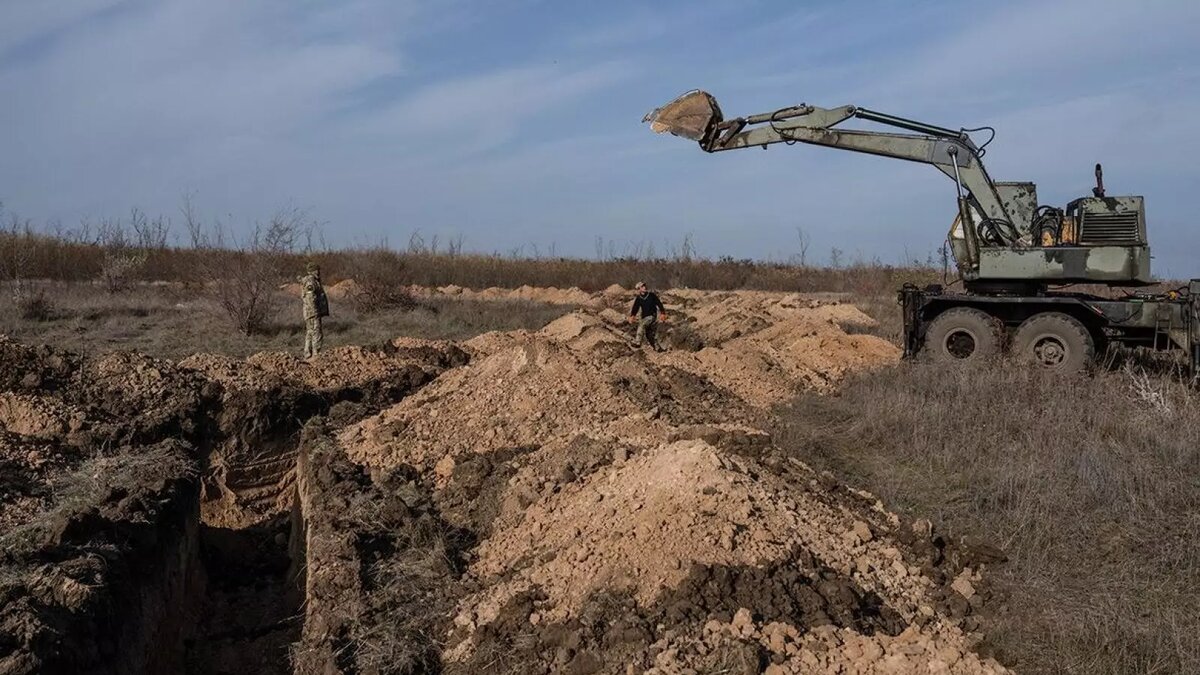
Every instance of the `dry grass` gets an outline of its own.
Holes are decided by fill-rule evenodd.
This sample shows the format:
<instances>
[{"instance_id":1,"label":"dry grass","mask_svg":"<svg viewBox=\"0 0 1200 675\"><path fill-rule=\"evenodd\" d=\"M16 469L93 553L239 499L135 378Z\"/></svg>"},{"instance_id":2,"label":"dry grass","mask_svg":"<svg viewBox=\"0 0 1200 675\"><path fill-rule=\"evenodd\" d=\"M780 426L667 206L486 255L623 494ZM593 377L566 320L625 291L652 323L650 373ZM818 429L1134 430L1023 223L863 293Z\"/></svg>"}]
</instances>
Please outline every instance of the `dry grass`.
<instances>
[{"instance_id":1,"label":"dry grass","mask_svg":"<svg viewBox=\"0 0 1200 675\"><path fill-rule=\"evenodd\" d=\"M414 247L402 252L378 247L337 251L298 250L300 238L297 234L282 248L273 244L269 252L282 278L300 276L307 260L319 262L326 283L380 271L388 279L401 272L408 283L430 286L456 285L479 289L490 287L515 288L524 285L565 288L576 287L595 292L615 283L629 287L638 279L658 288L684 287L719 290L746 289L810 292L832 291L871 295L892 293L907 281L920 284L937 282L941 274L929 267L888 265L877 261L857 261L834 268L725 258L714 260L681 255L666 258L645 254L590 260L540 256L467 254ZM106 257L112 255L102 244L44 236L14 226L0 231L0 278L42 279L60 281L89 281L103 278ZM210 241L197 248L169 248L157 241L137 249L140 263L122 277L146 281L194 281L203 270L211 270L217 279L236 257L255 250L254 238L244 250L234 252Z\"/></svg>"},{"instance_id":2,"label":"dry grass","mask_svg":"<svg viewBox=\"0 0 1200 675\"><path fill-rule=\"evenodd\" d=\"M0 534L0 549L15 557L28 555L50 544L53 528L72 516L100 506L118 492L132 494L169 481L196 475L196 465L188 456L184 447L172 442L154 446L127 450L113 455L92 457L76 468L53 478L50 485L53 496L53 507L24 524Z\"/></svg>"},{"instance_id":3,"label":"dry grass","mask_svg":"<svg viewBox=\"0 0 1200 675\"><path fill-rule=\"evenodd\" d=\"M988 368L947 370L916 363L851 380L836 397L806 396L782 414L781 442L807 461L877 494L889 505L913 517L930 517L944 529L1003 546L1010 560L992 571L1006 598L991 605L985 647L1023 672L1066 673L1200 673L1200 606L1195 600L1200 581L1200 405L1193 392L1175 380L1130 369L1065 380L1000 364Z\"/></svg>"},{"instance_id":4,"label":"dry grass","mask_svg":"<svg viewBox=\"0 0 1200 675\"><path fill-rule=\"evenodd\" d=\"M158 357L179 358L200 352L245 356L264 350L300 351L303 341L303 325L298 298L277 292L272 303L276 308L261 331L248 336L230 327L219 304L193 287L180 284L162 285L143 284L125 293L114 296L95 284L42 283L36 292L53 301L52 313L27 318L11 296L0 295L0 333L24 342L52 344L60 348L84 352L135 350ZM411 310L398 308L361 315L351 302L330 301L333 316L325 321L325 346L378 343L401 335L432 339L466 339L491 330L535 329L572 310L570 306L518 301L487 301L432 299Z\"/></svg>"}]
</instances>

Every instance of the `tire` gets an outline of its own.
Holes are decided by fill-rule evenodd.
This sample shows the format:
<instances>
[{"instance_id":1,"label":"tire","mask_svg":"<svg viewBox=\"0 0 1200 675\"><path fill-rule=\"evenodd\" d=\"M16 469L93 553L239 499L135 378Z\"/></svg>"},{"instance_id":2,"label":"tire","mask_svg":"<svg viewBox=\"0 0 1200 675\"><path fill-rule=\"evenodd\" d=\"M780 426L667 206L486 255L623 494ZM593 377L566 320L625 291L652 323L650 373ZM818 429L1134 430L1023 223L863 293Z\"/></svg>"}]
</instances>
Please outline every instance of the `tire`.
<instances>
[{"instance_id":1,"label":"tire","mask_svg":"<svg viewBox=\"0 0 1200 675\"><path fill-rule=\"evenodd\" d=\"M1022 323L1016 332L1012 355L1023 361L1062 374L1080 372L1088 368L1095 358L1096 348L1093 336L1079 320L1066 314L1055 312L1047 312L1034 315Z\"/></svg>"},{"instance_id":2,"label":"tire","mask_svg":"<svg viewBox=\"0 0 1200 675\"><path fill-rule=\"evenodd\" d=\"M949 363L978 363L998 356L1001 350L1002 324L989 314L975 308L957 307L946 311L936 317L930 324L925 334L924 351L935 361Z\"/></svg>"}]
</instances>

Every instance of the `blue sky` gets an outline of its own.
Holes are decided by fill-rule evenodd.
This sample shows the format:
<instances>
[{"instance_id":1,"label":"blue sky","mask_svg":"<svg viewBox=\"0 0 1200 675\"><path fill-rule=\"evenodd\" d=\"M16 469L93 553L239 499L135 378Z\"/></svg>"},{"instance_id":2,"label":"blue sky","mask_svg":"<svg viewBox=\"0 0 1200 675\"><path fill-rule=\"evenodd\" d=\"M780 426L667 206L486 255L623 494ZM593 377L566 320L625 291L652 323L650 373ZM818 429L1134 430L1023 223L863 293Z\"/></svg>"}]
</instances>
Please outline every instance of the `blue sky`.
<instances>
[{"instance_id":1,"label":"blue sky","mask_svg":"<svg viewBox=\"0 0 1200 675\"><path fill-rule=\"evenodd\" d=\"M135 205L150 213L177 214L182 195L190 193L203 213L245 228L285 205L301 206L322 222L330 245L408 241L410 233L464 238L468 249L593 256L597 237L614 242L618 253L639 242L663 253L690 235L702 255L785 259L797 252L797 226L810 235L809 259L824 260L835 246L849 259L924 257L938 246L954 212L953 184L929 167L805 146L706 155L688 141L652 135L640 121L644 113L692 87L714 92L728 117L761 112L800 102L830 107L851 103L956 128L992 125L1000 131L986 158L995 179L1036 181L1042 202L1059 205L1089 191L1093 163L1104 162L1110 194L1145 194L1158 274L1200 277L1200 236L1189 200L1200 179L1200 142L1193 116L1200 107L1200 6L1192 0L936 1L793 2L758 0L627 2L412 0L0 0L0 199L8 210L39 221L119 216Z\"/></svg>"}]
</instances>

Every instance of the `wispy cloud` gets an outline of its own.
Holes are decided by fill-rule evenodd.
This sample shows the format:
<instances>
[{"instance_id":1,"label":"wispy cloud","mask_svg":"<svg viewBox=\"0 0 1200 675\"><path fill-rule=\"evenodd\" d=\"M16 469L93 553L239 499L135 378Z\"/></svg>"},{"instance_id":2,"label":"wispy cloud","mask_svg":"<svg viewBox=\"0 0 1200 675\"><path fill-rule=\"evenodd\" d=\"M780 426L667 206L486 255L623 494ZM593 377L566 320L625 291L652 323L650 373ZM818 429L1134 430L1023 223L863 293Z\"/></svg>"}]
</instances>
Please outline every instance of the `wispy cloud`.
<instances>
[{"instance_id":1,"label":"wispy cloud","mask_svg":"<svg viewBox=\"0 0 1200 675\"><path fill-rule=\"evenodd\" d=\"M14 50L33 46L35 42L49 40L65 31L85 25L88 20L127 3L128 0L73 0L69 2L47 2L43 0L7 0L3 9L3 19L0 23L0 62Z\"/></svg>"},{"instance_id":2,"label":"wispy cloud","mask_svg":"<svg viewBox=\"0 0 1200 675\"><path fill-rule=\"evenodd\" d=\"M237 3L206 0L3 0L0 4L0 126L4 132L0 201L32 218L70 218L123 212L132 204L172 212L181 193L195 190L207 208L252 220L290 200L331 222L331 242L404 235L404 230L463 232L470 245L489 250L556 241L562 253L590 254L594 237L675 242L690 232L707 254L776 255L794 246L796 225L810 231L814 250L840 249L888 259L936 248L953 212L953 189L941 174L925 167L807 147L708 156L680 139L654 137L639 123L642 113L691 86L712 89L729 114L749 114L804 100L819 105L861 104L950 126L992 123L1000 132L987 157L994 176L1039 181L1043 201L1060 202L1086 190L1092 162L1105 161L1112 185L1147 195L1156 245L1169 266L1184 268L1186 247L1198 245L1186 197L1198 174L1190 159L1200 150L1188 116L1200 101L1200 51L1190 33L1200 18L1200 5L1169 0L978 3L861 1L852 13L839 3L776 0L582 4L521 0L365 0Z\"/></svg>"}]
</instances>

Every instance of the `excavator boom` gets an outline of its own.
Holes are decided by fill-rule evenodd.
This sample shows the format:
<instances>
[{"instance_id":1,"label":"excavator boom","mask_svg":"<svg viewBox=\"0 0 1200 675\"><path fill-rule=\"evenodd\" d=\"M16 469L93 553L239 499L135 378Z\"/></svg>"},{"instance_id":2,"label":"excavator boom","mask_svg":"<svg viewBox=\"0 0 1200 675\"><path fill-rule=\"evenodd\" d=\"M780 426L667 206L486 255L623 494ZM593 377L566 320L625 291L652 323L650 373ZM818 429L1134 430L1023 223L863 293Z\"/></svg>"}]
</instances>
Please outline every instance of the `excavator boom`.
<instances>
[{"instance_id":1,"label":"excavator boom","mask_svg":"<svg viewBox=\"0 0 1200 675\"><path fill-rule=\"evenodd\" d=\"M779 144L810 144L931 165L953 181L958 194L956 218L947 237L962 280L977 286L1035 287L1049 283L1093 282L1133 285L1149 283L1150 274L1141 197L1090 197L1070 203L1066 210L1038 205L1035 184L1028 182L993 182L981 160L995 133L988 127L955 130L852 105L829 108L800 104L750 116L725 119L714 96L695 89L648 114L644 119L657 133L669 133L695 141L708 153ZM850 120L859 120L892 128L885 131L844 128L840 125ZM982 130L993 132L987 142L977 146L969 133ZM1090 242L1083 235L1094 234Z\"/></svg>"},{"instance_id":2,"label":"excavator boom","mask_svg":"<svg viewBox=\"0 0 1200 675\"><path fill-rule=\"evenodd\" d=\"M667 132L697 141L706 152L718 152L750 147L765 147L778 143L807 143L932 165L954 180L990 239L996 244L1020 247L1028 244L1030 223L1022 220L1023 213L1011 213L981 162L982 149L976 146L965 130L956 131L850 105L828 109L802 104L744 118L724 119L714 97L704 91L692 90L643 118L658 133ZM895 133L834 128L849 119L861 119L905 130L912 133Z\"/></svg>"}]
</instances>

